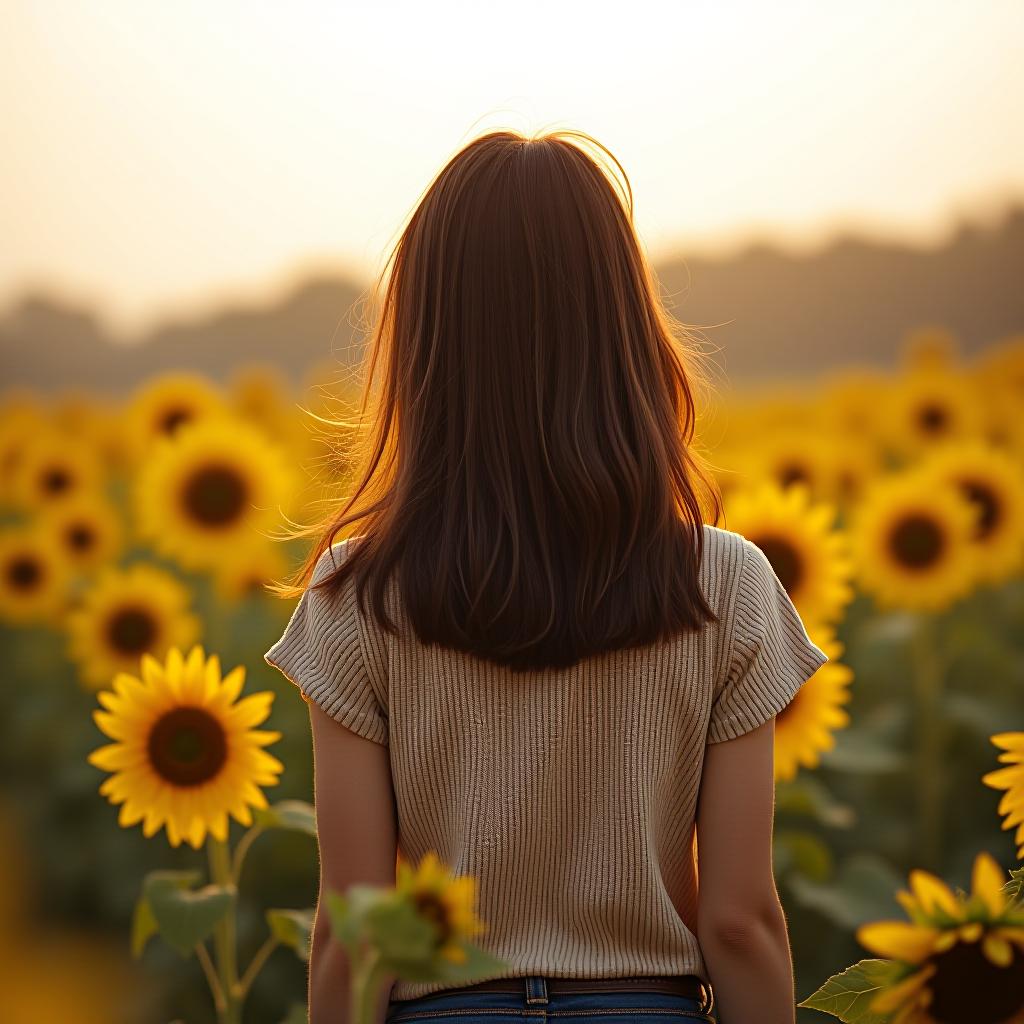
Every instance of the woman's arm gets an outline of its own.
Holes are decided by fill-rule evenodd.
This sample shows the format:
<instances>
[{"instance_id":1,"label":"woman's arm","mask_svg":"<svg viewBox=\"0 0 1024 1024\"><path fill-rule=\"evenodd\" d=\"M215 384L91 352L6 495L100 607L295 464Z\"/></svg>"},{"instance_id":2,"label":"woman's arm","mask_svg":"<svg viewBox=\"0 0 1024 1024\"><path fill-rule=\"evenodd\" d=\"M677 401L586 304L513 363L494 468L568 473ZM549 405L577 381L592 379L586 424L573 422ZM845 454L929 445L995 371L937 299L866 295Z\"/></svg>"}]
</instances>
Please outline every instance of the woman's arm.
<instances>
[{"instance_id":1,"label":"woman's arm","mask_svg":"<svg viewBox=\"0 0 1024 1024\"><path fill-rule=\"evenodd\" d=\"M312 938L308 993L310 1024L349 1024L349 985L347 948L331 936L324 897L328 891L342 892L354 883L394 886L397 851L397 820L388 747L359 736L327 715L320 707L310 701L309 708L313 741L315 799L320 859L320 888ZM382 1021L392 980L387 979L378 1009L378 1020Z\"/></svg>"},{"instance_id":2,"label":"woman's arm","mask_svg":"<svg viewBox=\"0 0 1024 1024\"><path fill-rule=\"evenodd\" d=\"M794 978L787 926L774 881L771 856L774 807L774 717L737 738L707 745L697 812L698 886L698 938L711 980L720 1024L738 1024L755 1020L762 1024L795 1024Z\"/></svg>"}]
</instances>

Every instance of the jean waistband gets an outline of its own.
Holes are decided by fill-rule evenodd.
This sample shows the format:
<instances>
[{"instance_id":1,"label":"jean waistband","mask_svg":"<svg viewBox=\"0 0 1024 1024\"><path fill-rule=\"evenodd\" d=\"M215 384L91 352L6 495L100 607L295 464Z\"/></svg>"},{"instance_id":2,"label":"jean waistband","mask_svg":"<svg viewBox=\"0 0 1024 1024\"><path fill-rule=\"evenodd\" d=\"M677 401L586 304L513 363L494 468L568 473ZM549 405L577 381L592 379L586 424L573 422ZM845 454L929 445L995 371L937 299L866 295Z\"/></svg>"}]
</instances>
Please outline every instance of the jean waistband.
<instances>
[{"instance_id":1,"label":"jean waistband","mask_svg":"<svg viewBox=\"0 0 1024 1024\"><path fill-rule=\"evenodd\" d=\"M547 1004L549 996L565 993L583 993L609 991L662 992L685 996L699 1001L702 1007L707 1008L714 1004L710 988L699 976L688 974L671 976L635 976L616 978L577 978L536 975L504 977L458 987L446 988L439 994L448 995L481 991L523 994L528 1005Z\"/></svg>"}]
</instances>

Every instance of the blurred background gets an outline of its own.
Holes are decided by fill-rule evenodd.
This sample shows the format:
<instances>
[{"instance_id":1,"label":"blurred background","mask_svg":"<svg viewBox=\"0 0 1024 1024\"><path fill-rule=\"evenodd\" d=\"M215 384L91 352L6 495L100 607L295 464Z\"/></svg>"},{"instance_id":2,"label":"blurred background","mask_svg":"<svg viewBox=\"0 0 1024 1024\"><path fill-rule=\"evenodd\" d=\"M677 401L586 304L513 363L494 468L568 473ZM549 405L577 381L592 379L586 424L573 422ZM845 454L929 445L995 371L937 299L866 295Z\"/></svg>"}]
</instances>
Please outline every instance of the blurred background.
<instances>
[{"instance_id":1,"label":"blurred background","mask_svg":"<svg viewBox=\"0 0 1024 1024\"><path fill-rule=\"evenodd\" d=\"M776 872L791 927L799 999L858 956L856 925L902 914L892 896L915 865L966 887L974 854L984 848L1007 870L1020 865L999 792L979 780L996 766L995 732L1024 729L1024 416L1024 167L1023 9L1018 2L632 4L627 12L573 2L492 8L454 3L94 3L13 0L0 8L0 99L4 114L0 217L0 629L9 664L0 692L1 936L20 1020L205 1022L216 1018L199 963L154 940L133 958L129 943L142 879L153 869L204 867L198 851L127 826L97 791L105 775L85 758L106 740L91 715L117 672L138 673L139 657L201 642L228 669L246 666L246 691L273 690L274 753L286 768L271 800L311 798L308 717L297 692L261 659L294 607L262 591L300 562L303 544L268 539L287 516L304 522L336 501L348 482L342 430L324 425L357 402L372 280L430 178L459 147L488 128L582 128L612 149L631 179L638 229L673 314L696 331L714 370L696 436L726 496L727 525L761 544L831 662L780 724ZM266 907L309 908L317 890L315 840L299 827L260 837L247 860L237 931L243 962L262 946ZM254 984L245 1021L300 1020L306 965L288 948L274 948Z\"/></svg>"}]
</instances>

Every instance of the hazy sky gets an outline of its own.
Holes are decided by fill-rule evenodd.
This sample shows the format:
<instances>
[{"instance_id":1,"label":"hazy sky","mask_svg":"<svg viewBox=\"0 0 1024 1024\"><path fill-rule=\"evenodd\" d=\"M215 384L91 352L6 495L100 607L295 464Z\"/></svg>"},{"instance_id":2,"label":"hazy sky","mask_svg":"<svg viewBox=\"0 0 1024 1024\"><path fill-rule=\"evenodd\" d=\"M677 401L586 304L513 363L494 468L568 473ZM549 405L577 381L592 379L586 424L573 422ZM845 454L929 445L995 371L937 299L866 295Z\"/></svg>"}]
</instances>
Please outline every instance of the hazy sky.
<instances>
[{"instance_id":1,"label":"hazy sky","mask_svg":"<svg viewBox=\"0 0 1024 1024\"><path fill-rule=\"evenodd\" d=\"M71 300L101 304L118 330L134 329L169 311L202 311L220 294L271 302L285 281L314 266L372 274L431 176L458 147L486 128L577 127L611 147L634 184L638 230L652 255L759 233L781 233L806 241L839 224L934 238L957 210L973 208L988 195L1024 195L1024 1L864 0L857 2L633 2L399 3L101 0L4 0L0 7L0 238L0 304L29 286L50 284Z\"/></svg>"}]
</instances>

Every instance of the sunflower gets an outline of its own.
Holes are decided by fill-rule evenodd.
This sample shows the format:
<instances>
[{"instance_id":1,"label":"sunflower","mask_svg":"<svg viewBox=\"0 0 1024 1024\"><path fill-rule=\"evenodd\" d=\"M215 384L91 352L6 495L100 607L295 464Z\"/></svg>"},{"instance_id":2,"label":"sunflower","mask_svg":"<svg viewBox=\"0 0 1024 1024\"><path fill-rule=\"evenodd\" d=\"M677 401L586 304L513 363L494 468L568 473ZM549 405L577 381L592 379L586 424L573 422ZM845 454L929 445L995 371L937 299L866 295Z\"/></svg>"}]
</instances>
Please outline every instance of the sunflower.
<instances>
[{"instance_id":1,"label":"sunflower","mask_svg":"<svg viewBox=\"0 0 1024 1024\"><path fill-rule=\"evenodd\" d=\"M834 436L852 437L879 446L878 427L878 411L880 403L886 401L893 384L889 375L878 369L845 367L828 375L822 380L817 393L817 420Z\"/></svg>"},{"instance_id":2,"label":"sunflower","mask_svg":"<svg viewBox=\"0 0 1024 1024\"><path fill-rule=\"evenodd\" d=\"M435 851L430 850L423 856L415 870L401 857L397 864L396 891L412 901L419 914L434 924L438 931L438 955L458 964L467 960L462 941L486 930L486 924L475 915L476 879L472 876L451 877L449 872L441 863Z\"/></svg>"},{"instance_id":3,"label":"sunflower","mask_svg":"<svg viewBox=\"0 0 1024 1024\"><path fill-rule=\"evenodd\" d=\"M261 429L268 438L285 449L297 461L302 462L313 453L313 443L309 426L298 413L300 408L291 399L289 383L275 367L251 364L236 371L231 378L229 395L231 408L242 419Z\"/></svg>"},{"instance_id":4,"label":"sunflower","mask_svg":"<svg viewBox=\"0 0 1024 1024\"><path fill-rule=\"evenodd\" d=\"M909 873L910 891L902 890L896 895L911 921L878 921L858 927L857 940L873 953L900 962L906 967L899 978L874 996L868 1010L883 1015L894 1024L1024 1024L1024 909L1011 903L1001 890L1005 880L1002 870L990 854L981 851L973 862L971 895L953 893L940 878L918 868Z\"/></svg>"},{"instance_id":5,"label":"sunflower","mask_svg":"<svg viewBox=\"0 0 1024 1024\"><path fill-rule=\"evenodd\" d=\"M172 645L185 646L193 642L200 632L199 620L188 611L190 596L186 587L172 575L157 567L145 564L137 564L125 569L109 566L102 570L75 610L67 617L70 655L79 664L82 681L93 687L103 686L118 672L136 669L142 654L162 657Z\"/></svg>"},{"instance_id":6,"label":"sunflower","mask_svg":"<svg viewBox=\"0 0 1024 1024\"><path fill-rule=\"evenodd\" d=\"M1006 816L1001 829L1018 826L1015 838L1018 859L1024 860L1024 732L1003 732L990 736L990 742L1004 750L997 759L1009 765L990 772L983 776L981 781L988 786L1005 791L998 808L998 813Z\"/></svg>"},{"instance_id":7,"label":"sunflower","mask_svg":"<svg viewBox=\"0 0 1024 1024\"><path fill-rule=\"evenodd\" d=\"M981 430L982 436L993 445L1019 461L1024 461L1024 418L1020 414L1022 397L1007 390L992 390L986 394L985 404L982 413L983 420Z\"/></svg>"},{"instance_id":8,"label":"sunflower","mask_svg":"<svg viewBox=\"0 0 1024 1024\"><path fill-rule=\"evenodd\" d=\"M885 418L889 443L899 454L911 457L923 452L935 444L954 439L975 436L980 432L982 420L980 395L969 376L951 368L929 365L910 368L895 382L889 393Z\"/></svg>"},{"instance_id":9,"label":"sunflower","mask_svg":"<svg viewBox=\"0 0 1024 1024\"><path fill-rule=\"evenodd\" d=\"M922 473L929 474L941 484L956 486L975 508L976 518L972 540L972 557L980 577L992 583L1002 582L1016 573L1024 560L1024 470L1015 459L979 439L940 446L920 467Z\"/></svg>"},{"instance_id":10,"label":"sunflower","mask_svg":"<svg viewBox=\"0 0 1024 1024\"><path fill-rule=\"evenodd\" d=\"M16 501L21 507L32 510L39 510L69 499L82 493L102 489L102 467L100 458L92 446L72 435L50 428L28 439L19 459L14 476L13 487Z\"/></svg>"},{"instance_id":11,"label":"sunflower","mask_svg":"<svg viewBox=\"0 0 1024 1024\"><path fill-rule=\"evenodd\" d=\"M35 527L5 527L0 533L0 617L9 622L17 624L52 622L63 608L67 597L68 575L66 565L57 547L49 542L45 534Z\"/></svg>"},{"instance_id":12,"label":"sunflower","mask_svg":"<svg viewBox=\"0 0 1024 1024\"><path fill-rule=\"evenodd\" d=\"M823 624L837 620L854 595L849 581L852 569L849 559L845 534L834 528L835 507L825 502L812 502L809 488L799 483L783 488L773 481L766 481L760 485L735 492L725 501L729 529L741 534L761 548L798 611L811 620Z\"/></svg>"},{"instance_id":13,"label":"sunflower","mask_svg":"<svg viewBox=\"0 0 1024 1024\"><path fill-rule=\"evenodd\" d=\"M221 417L180 428L173 438L161 440L137 477L135 499L138 526L143 535L152 539L157 548L190 569L206 569L239 559L245 551L266 541L266 532L281 521L281 505L291 498L292 475L281 451L256 428L236 419Z\"/></svg>"},{"instance_id":14,"label":"sunflower","mask_svg":"<svg viewBox=\"0 0 1024 1024\"><path fill-rule=\"evenodd\" d=\"M824 490L837 444L819 429L809 429L807 424L764 432L755 443L744 443L740 470L745 480L759 482L766 479L774 481L783 489L795 483L805 484L813 495L818 495Z\"/></svg>"},{"instance_id":15,"label":"sunflower","mask_svg":"<svg viewBox=\"0 0 1024 1024\"><path fill-rule=\"evenodd\" d=\"M851 515L850 534L859 581L865 590L873 594L880 607L925 611L940 611L968 592L976 580L971 551L971 537L976 516L968 500L951 485L943 486L913 470L887 476L873 483Z\"/></svg>"},{"instance_id":16,"label":"sunflower","mask_svg":"<svg viewBox=\"0 0 1024 1024\"><path fill-rule=\"evenodd\" d=\"M881 448L872 440L856 436L845 436L833 443L820 495L838 506L844 515L859 501L872 480L876 479L884 470L884 458Z\"/></svg>"},{"instance_id":17,"label":"sunflower","mask_svg":"<svg viewBox=\"0 0 1024 1024\"><path fill-rule=\"evenodd\" d=\"M141 678L122 672L114 678L111 691L101 691L97 697L105 710L92 713L102 732L115 741L94 751L87 760L101 770L114 772L99 788L112 804L120 804L119 825L127 828L141 821L144 835L149 838L165 825L170 843L176 847L184 840L198 850L208 833L221 842L228 838L228 814L245 827L252 824L251 807L264 808L268 805L260 786L275 785L284 766L261 748L279 740L281 733L254 729L268 717L274 694L268 690L239 699L245 679L245 666L238 666L222 678L218 656L206 657L198 644L186 656L176 647L169 650L164 664L147 654L141 657Z\"/></svg>"},{"instance_id":18,"label":"sunflower","mask_svg":"<svg viewBox=\"0 0 1024 1024\"><path fill-rule=\"evenodd\" d=\"M99 401L89 393L70 390L59 395L52 408L52 421L59 431L87 442L98 455L108 470L118 470L125 467L128 445L120 412L109 400Z\"/></svg>"},{"instance_id":19,"label":"sunflower","mask_svg":"<svg viewBox=\"0 0 1024 1024\"><path fill-rule=\"evenodd\" d=\"M8 397L0 413L0 503L13 507L19 503L15 491L15 483L24 452L31 438L45 432L50 426L45 409L38 401L28 397L24 397L13 400Z\"/></svg>"},{"instance_id":20,"label":"sunflower","mask_svg":"<svg viewBox=\"0 0 1024 1024\"><path fill-rule=\"evenodd\" d=\"M92 570L112 560L122 548L123 530L118 509L99 493L84 493L41 513L38 525L51 537L70 567L81 570Z\"/></svg>"},{"instance_id":21,"label":"sunflower","mask_svg":"<svg viewBox=\"0 0 1024 1024\"><path fill-rule=\"evenodd\" d=\"M219 391L203 374L187 371L165 373L147 383L136 391L128 405L124 415L126 432L133 442L136 457L146 454L157 440L173 436L180 427L224 412L225 404Z\"/></svg>"},{"instance_id":22,"label":"sunflower","mask_svg":"<svg viewBox=\"0 0 1024 1024\"><path fill-rule=\"evenodd\" d=\"M849 715L843 706L851 699L848 688L853 678L852 669L836 661L844 648L831 632L808 624L808 632L813 642L824 650L831 660L818 669L799 689L791 702L775 717L775 781L787 781L795 778L800 766L813 769L819 765L821 752L831 749L835 743L834 731L849 724Z\"/></svg>"},{"instance_id":23,"label":"sunflower","mask_svg":"<svg viewBox=\"0 0 1024 1024\"><path fill-rule=\"evenodd\" d=\"M285 404L284 397L288 391L288 384L276 366L251 364L236 369L230 380L230 397L231 403L236 412L257 422L265 422L269 419L275 419Z\"/></svg>"}]
</instances>

